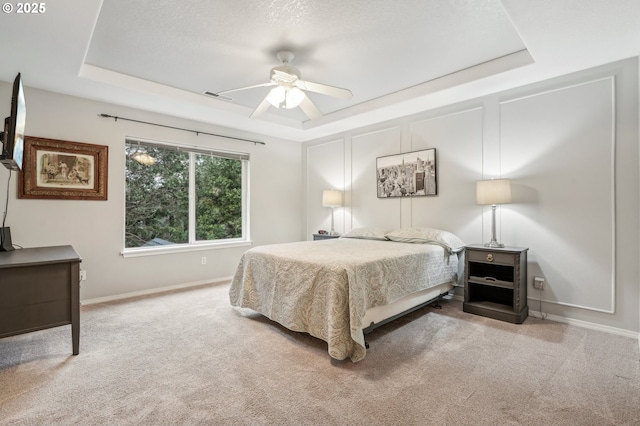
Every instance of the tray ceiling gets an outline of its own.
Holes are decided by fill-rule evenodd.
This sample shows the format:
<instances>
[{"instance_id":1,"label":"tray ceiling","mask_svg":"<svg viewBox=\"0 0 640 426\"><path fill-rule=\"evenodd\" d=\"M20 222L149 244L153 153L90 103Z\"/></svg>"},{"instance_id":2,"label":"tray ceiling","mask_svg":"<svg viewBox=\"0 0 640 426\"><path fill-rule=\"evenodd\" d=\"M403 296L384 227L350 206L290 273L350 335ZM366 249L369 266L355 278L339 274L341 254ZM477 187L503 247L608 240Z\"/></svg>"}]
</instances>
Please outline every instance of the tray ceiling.
<instances>
[{"instance_id":1,"label":"tray ceiling","mask_svg":"<svg viewBox=\"0 0 640 426\"><path fill-rule=\"evenodd\" d=\"M29 17L5 14L0 17L2 36L12 35L12 43L2 43L0 54L13 59L0 73L0 78L10 82L19 70L27 86L35 87L295 140L307 140L551 77L638 54L640 50L640 7L636 0L605 1L543 0L533 3L510 0L407 0L400 2L365 0L311 2L300 0L154 0L69 0L48 4L46 13ZM269 87L234 93L232 102L201 95L204 90L215 92L268 82L270 68L279 65L275 52L285 49L296 53L292 64L301 70L302 79L352 90L352 99L338 99L312 93L308 95L325 116L312 122L298 109L281 110L271 107L263 117L250 120L249 115L268 93Z\"/></svg>"}]
</instances>

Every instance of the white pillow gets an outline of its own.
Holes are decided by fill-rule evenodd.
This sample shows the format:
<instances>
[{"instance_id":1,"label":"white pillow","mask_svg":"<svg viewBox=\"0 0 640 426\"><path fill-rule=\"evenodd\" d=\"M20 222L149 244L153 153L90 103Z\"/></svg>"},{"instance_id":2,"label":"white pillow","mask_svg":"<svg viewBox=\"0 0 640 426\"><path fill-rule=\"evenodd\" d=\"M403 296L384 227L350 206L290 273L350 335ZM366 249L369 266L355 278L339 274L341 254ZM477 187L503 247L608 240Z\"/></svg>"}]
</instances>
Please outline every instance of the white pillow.
<instances>
[{"instance_id":1,"label":"white pillow","mask_svg":"<svg viewBox=\"0 0 640 426\"><path fill-rule=\"evenodd\" d=\"M450 232L438 229L422 227L423 228L401 228L385 234L387 238L392 241L422 244L434 244L439 245L451 252L459 252L464 248L465 244L460 238Z\"/></svg>"},{"instance_id":2,"label":"white pillow","mask_svg":"<svg viewBox=\"0 0 640 426\"><path fill-rule=\"evenodd\" d=\"M388 231L384 229L380 228L356 228L342 235L341 238L355 238L362 239L377 240L386 241L388 240L385 235Z\"/></svg>"}]
</instances>

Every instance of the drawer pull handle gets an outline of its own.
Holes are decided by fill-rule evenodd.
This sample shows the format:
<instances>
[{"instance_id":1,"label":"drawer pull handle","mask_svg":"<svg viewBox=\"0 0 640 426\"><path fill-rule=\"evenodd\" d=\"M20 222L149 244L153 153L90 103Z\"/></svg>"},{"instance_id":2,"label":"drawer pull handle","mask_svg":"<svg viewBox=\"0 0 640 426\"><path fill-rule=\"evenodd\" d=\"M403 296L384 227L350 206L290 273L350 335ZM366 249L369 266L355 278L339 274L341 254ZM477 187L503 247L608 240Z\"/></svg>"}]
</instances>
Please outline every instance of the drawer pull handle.
<instances>
[{"instance_id":1,"label":"drawer pull handle","mask_svg":"<svg viewBox=\"0 0 640 426\"><path fill-rule=\"evenodd\" d=\"M491 262L495 259L494 258L493 254L489 253L486 257L487 261Z\"/></svg>"},{"instance_id":2,"label":"drawer pull handle","mask_svg":"<svg viewBox=\"0 0 640 426\"><path fill-rule=\"evenodd\" d=\"M485 281L489 281L496 282L497 280L496 278L492 277L485 277L484 279Z\"/></svg>"}]
</instances>

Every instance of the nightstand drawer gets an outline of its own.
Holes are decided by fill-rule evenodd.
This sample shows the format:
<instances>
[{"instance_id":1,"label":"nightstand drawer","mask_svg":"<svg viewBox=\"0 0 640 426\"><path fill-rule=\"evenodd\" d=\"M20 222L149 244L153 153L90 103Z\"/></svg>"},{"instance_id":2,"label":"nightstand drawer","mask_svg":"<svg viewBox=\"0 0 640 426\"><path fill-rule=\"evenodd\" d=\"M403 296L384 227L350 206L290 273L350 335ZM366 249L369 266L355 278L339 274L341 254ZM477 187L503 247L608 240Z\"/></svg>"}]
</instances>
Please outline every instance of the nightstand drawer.
<instances>
[{"instance_id":1,"label":"nightstand drawer","mask_svg":"<svg viewBox=\"0 0 640 426\"><path fill-rule=\"evenodd\" d=\"M516 253L502 253L493 251L489 251L467 250L466 255L469 261L481 262L485 262L497 264L514 265L516 262Z\"/></svg>"}]
</instances>

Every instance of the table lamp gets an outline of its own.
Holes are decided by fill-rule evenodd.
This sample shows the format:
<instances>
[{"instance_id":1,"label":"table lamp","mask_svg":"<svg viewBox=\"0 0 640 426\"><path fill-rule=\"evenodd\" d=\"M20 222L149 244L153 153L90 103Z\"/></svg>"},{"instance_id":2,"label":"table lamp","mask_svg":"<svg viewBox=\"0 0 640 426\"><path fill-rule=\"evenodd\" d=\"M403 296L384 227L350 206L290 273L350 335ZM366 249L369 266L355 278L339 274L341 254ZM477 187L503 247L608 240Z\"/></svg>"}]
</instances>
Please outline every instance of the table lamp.
<instances>
[{"instance_id":1,"label":"table lamp","mask_svg":"<svg viewBox=\"0 0 640 426\"><path fill-rule=\"evenodd\" d=\"M477 182L476 193L477 203L483 205L492 205L492 238L489 243L483 244L487 247L504 247L504 244L498 242L496 238L496 204L506 204L511 202L511 191L510 180L506 179L492 179L490 180L482 180Z\"/></svg>"},{"instance_id":2,"label":"table lamp","mask_svg":"<svg viewBox=\"0 0 640 426\"><path fill-rule=\"evenodd\" d=\"M331 226L330 235L338 235L334 228L334 208L343 206L343 192L339 190L323 190L322 203L324 207L331 207Z\"/></svg>"}]
</instances>

